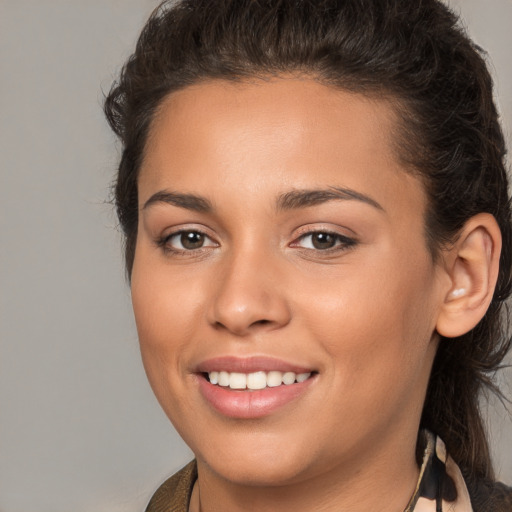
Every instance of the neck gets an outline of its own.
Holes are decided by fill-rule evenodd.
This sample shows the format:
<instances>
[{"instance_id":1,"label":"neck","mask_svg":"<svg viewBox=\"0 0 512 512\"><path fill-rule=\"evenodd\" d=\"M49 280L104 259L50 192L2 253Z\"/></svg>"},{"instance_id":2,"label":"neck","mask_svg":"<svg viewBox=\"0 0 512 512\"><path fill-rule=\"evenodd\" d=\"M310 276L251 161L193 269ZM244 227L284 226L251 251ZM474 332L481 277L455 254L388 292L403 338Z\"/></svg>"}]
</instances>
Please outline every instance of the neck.
<instances>
[{"instance_id":1,"label":"neck","mask_svg":"<svg viewBox=\"0 0 512 512\"><path fill-rule=\"evenodd\" d=\"M406 441L403 437L390 447L389 441L380 443L382 450L372 444L371 453L365 454L358 453L358 457L345 461L341 464L315 472L308 469L307 475L299 475L281 485L258 485L254 483L236 482L227 480L215 472L206 464L198 461L198 481L191 500L190 512L280 512L284 510L296 512L366 512L370 510L378 510L382 512L403 512L415 488L419 473L415 455L416 438Z\"/></svg>"}]
</instances>

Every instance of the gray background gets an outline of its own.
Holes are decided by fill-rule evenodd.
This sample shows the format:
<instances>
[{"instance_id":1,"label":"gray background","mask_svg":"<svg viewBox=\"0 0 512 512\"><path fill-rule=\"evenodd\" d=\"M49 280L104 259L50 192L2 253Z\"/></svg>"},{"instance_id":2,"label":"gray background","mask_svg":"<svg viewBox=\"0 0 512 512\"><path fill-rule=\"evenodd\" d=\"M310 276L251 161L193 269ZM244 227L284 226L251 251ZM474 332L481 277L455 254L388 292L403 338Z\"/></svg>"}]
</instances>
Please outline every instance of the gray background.
<instances>
[{"instance_id":1,"label":"gray background","mask_svg":"<svg viewBox=\"0 0 512 512\"><path fill-rule=\"evenodd\" d=\"M147 382L140 362L127 285L124 281L120 242L112 209L106 202L119 150L101 115L102 89L107 90L120 65L130 53L139 30L156 2L148 0L0 0L0 499L0 512L141 512L154 486L192 457L158 407ZM508 142L512 147L512 71L510 61L512 46L512 0L452 0L452 4L463 13L471 34L492 56L500 107L506 122ZM512 484L512 421L502 409L491 405L489 415L499 477ZM500 376L510 395L511 371Z\"/></svg>"}]
</instances>

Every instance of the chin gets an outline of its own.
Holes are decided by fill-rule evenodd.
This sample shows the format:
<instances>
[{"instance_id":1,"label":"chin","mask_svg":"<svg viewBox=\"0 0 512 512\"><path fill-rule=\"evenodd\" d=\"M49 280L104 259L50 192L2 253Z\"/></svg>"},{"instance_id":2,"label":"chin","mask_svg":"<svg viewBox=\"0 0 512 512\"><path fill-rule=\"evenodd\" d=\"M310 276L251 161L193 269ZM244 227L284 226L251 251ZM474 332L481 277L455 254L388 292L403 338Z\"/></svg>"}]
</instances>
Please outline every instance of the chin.
<instances>
[{"instance_id":1,"label":"chin","mask_svg":"<svg viewBox=\"0 0 512 512\"><path fill-rule=\"evenodd\" d=\"M296 483L306 478L304 468L296 463L292 464L286 461L276 459L269 461L254 460L254 458L250 458L243 460L230 461L224 460L217 464L208 464L208 461L203 461L212 471L222 478L238 485L261 487L277 487Z\"/></svg>"},{"instance_id":2,"label":"chin","mask_svg":"<svg viewBox=\"0 0 512 512\"><path fill-rule=\"evenodd\" d=\"M199 464L203 464L220 477L236 484L254 486L280 486L301 481L310 471L313 462L312 458L313 450L299 441L292 441L280 438L269 439L269 434L243 436L234 434L226 443L217 443L212 451L212 444L204 450L195 451Z\"/></svg>"}]
</instances>

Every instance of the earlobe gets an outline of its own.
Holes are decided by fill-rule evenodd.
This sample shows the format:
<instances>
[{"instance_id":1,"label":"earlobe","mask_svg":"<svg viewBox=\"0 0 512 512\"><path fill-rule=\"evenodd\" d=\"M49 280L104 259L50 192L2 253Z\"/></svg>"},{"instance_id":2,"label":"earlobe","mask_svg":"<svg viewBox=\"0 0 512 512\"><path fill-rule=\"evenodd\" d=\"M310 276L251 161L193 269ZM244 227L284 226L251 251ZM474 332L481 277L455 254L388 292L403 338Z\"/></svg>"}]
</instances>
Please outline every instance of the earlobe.
<instances>
[{"instance_id":1,"label":"earlobe","mask_svg":"<svg viewBox=\"0 0 512 512\"><path fill-rule=\"evenodd\" d=\"M475 216L468 220L464 226L458 239L445 255L446 269L450 279L450 289L446 292L437 321L436 329L439 334L446 337L457 337L466 333L475 327L484 316L492 299L498 275L501 246L501 232L494 217L490 214L483 213Z\"/></svg>"}]
</instances>

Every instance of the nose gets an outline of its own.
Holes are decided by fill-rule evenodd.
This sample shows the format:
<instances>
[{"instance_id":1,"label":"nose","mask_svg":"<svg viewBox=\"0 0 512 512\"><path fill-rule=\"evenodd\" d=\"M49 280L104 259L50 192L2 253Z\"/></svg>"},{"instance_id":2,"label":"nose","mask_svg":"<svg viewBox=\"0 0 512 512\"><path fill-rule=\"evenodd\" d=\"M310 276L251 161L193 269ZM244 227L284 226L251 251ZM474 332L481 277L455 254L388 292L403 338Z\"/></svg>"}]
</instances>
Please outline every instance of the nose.
<instances>
[{"instance_id":1,"label":"nose","mask_svg":"<svg viewBox=\"0 0 512 512\"><path fill-rule=\"evenodd\" d=\"M285 294L286 289L284 275L279 269L277 264L272 264L271 258L261 252L249 250L232 255L223 262L213 283L214 289L208 313L208 321L217 329L224 329L238 336L245 336L258 332L277 329L289 323L290 319L290 309Z\"/></svg>"}]
</instances>

